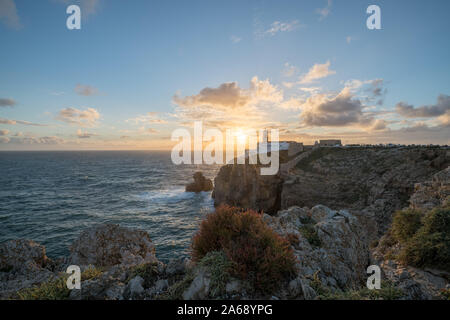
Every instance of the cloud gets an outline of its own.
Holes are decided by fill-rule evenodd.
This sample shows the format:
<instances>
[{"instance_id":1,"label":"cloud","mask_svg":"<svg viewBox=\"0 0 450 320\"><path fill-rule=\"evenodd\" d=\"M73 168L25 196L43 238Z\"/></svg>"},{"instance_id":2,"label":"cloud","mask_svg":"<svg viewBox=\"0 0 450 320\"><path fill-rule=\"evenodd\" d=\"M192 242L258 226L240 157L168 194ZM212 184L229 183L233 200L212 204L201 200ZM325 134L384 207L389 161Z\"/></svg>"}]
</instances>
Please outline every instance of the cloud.
<instances>
[{"instance_id":1,"label":"cloud","mask_svg":"<svg viewBox=\"0 0 450 320\"><path fill-rule=\"evenodd\" d=\"M90 96L98 94L98 89L94 87L87 85L77 84L74 90L77 94L84 96Z\"/></svg>"},{"instance_id":2,"label":"cloud","mask_svg":"<svg viewBox=\"0 0 450 320\"><path fill-rule=\"evenodd\" d=\"M440 94L437 99L437 103L434 105L426 105L415 108L413 105L408 105L407 103L401 102L396 105L395 109L398 114L407 118L429 118L440 117L445 120L450 114L450 96L444 94Z\"/></svg>"},{"instance_id":3,"label":"cloud","mask_svg":"<svg viewBox=\"0 0 450 320\"><path fill-rule=\"evenodd\" d=\"M19 17L17 13L17 9L14 0L0 0L0 21L4 23L7 27L18 30L22 27Z\"/></svg>"},{"instance_id":4,"label":"cloud","mask_svg":"<svg viewBox=\"0 0 450 320\"><path fill-rule=\"evenodd\" d=\"M290 32L300 27L301 27L298 20L294 20L290 22L284 22L276 21L271 24L269 28L263 33L270 36L274 36L276 34L280 32Z\"/></svg>"},{"instance_id":5,"label":"cloud","mask_svg":"<svg viewBox=\"0 0 450 320\"><path fill-rule=\"evenodd\" d=\"M9 134L9 130L5 129L1 129L0 132L0 136L5 136Z\"/></svg>"},{"instance_id":6,"label":"cloud","mask_svg":"<svg viewBox=\"0 0 450 320\"><path fill-rule=\"evenodd\" d=\"M284 64L284 68L282 72L283 76L287 77L291 77L292 76L298 71L297 67L294 66L287 62Z\"/></svg>"},{"instance_id":7,"label":"cloud","mask_svg":"<svg viewBox=\"0 0 450 320\"><path fill-rule=\"evenodd\" d=\"M14 120L2 118L0 118L0 124L15 125L21 125L38 126L47 126L46 124L42 124L34 123L28 121L18 120Z\"/></svg>"},{"instance_id":8,"label":"cloud","mask_svg":"<svg viewBox=\"0 0 450 320\"><path fill-rule=\"evenodd\" d=\"M323 8L320 8L316 9L316 13L319 14L319 21L321 21L325 19L331 12L332 0L328 0L327 2L327 6Z\"/></svg>"},{"instance_id":9,"label":"cloud","mask_svg":"<svg viewBox=\"0 0 450 320\"><path fill-rule=\"evenodd\" d=\"M98 119L99 121L100 116L99 112L93 108L88 108L85 110L81 110L74 108L65 108L60 111L57 116L56 119L70 124L85 127L91 127L97 124Z\"/></svg>"},{"instance_id":10,"label":"cloud","mask_svg":"<svg viewBox=\"0 0 450 320\"><path fill-rule=\"evenodd\" d=\"M183 125L188 125L195 121L202 120L205 126L224 128L235 127L245 127L260 126L272 121L268 113L281 105L284 101L283 91L268 80L260 80L256 76L251 79L248 89L242 88L235 82L230 82L224 83L215 88L208 87L201 90L198 94L182 97L177 93L173 98L173 103L177 104L176 112L172 116Z\"/></svg>"},{"instance_id":11,"label":"cloud","mask_svg":"<svg viewBox=\"0 0 450 320\"><path fill-rule=\"evenodd\" d=\"M93 136L97 136L97 134L90 133L86 132L84 132L80 129L78 129L77 132L77 137L81 139L85 139L93 137Z\"/></svg>"},{"instance_id":12,"label":"cloud","mask_svg":"<svg viewBox=\"0 0 450 320\"><path fill-rule=\"evenodd\" d=\"M300 78L300 83L304 84L305 83L310 83L314 81L337 73L333 70L329 70L330 65L330 61L328 61L324 64L316 64L312 67L310 69L307 73Z\"/></svg>"},{"instance_id":13,"label":"cloud","mask_svg":"<svg viewBox=\"0 0 450 320\"><path fill-rule=\"evenodd\" d=\"M144 115L140 115L135 118L125 120L125 122L132 122L136 124L142 123L159 124L165 124L168 122L165 120L161 119L157 117L158 112L148 112L148 113Z\"/></svg>"},{"instance_id":14,"label":"cloud","mask_svg":"<svg viewBox=\"0 0 450 320\"><path fill-rule=\"evenodd\" d=\"M386 123L384 120L376 119L369 114L363 113L364 106L359 99L354 97L349 88L345 88L335 96L331 96L326 94L317 94L307 99L302 106L301 120L304 127L335 127L354 126L362 128L366 130L382 130L386 129Z\"/></svg>"},{"instance_id":15,"label":"cloud","mask_svg":"<svg viewBox=\"0 0 450 320\"><path fill-rule=\"evenodd\" d=\"M233 35L230 37L230 40L234 43L239 43L242 39L243 38Z\"/></svg>"},{"instance_id":16,"label":"cloud","mask_svg":"<svg viewBox=\"0 0 450 320\"><path fill-rule=\"evenodd\" d=\"M38 137L31 134L26 134L28 135L20 136L14 136L10 138L4 139L5 140L0 139L3 143L19 144L26 145L39 144L52 145L56 145L61 144L66 142L65 140L59 137L55 136L48 136Z\"/></svg>"},{"instance_id":17,"label":"cloud","mask_svg":"<svg viewBox=\"0 0 450 320\"><path fill-rule=\"evenodd\" d=\"M139 133L142 134L154 134L159 133L159 131L153 128L147 128L143 126L139 128Z\"/></svg>"},{"instance_id":18,"label":"cloud","mask_svg":"<svg viewBox=\"0 0 450 320\"><path fill-rule=\"evenodd\" d=\"M0 98L0 107L11 107L15 105L16 105L16 101L14 99L4 98Z\"/></svg>"},{"instance_id":19,"label":"cloud","mask_svg":"<svg viewBox=\"0 0 450 320\"><path fill-rule=\"evenodd\" d=\"M192 107L205 105L220 108L235 108L245 106L252 99L238 86L237 82L222 83L218 88L211 88L207 87L201 90L199 94L182 98L175 95L173 101L178 105L184 107Z\"/></svg>"},{"instance_id":20,"label":"cloud","mask_svg":"<svg viewBox=\"0 0 450 320\"><path fill-rule=\"evenodd\" d=\"M351 36L347 36L346 38L346 42L349 44L355 39Z\"/></svg>"}]
</instances>

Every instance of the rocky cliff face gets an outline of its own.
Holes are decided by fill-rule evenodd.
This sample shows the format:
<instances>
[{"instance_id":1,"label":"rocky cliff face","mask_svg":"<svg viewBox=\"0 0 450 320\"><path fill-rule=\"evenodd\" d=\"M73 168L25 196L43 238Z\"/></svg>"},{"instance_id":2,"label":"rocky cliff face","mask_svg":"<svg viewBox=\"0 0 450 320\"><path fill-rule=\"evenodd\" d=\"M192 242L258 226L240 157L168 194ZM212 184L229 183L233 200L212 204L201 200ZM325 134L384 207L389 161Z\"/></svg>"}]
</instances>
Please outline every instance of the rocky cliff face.
<instances>
[{"instance_id":1,"label":"rocky cliff face","mask_svg":"<svg viewBox=\"0 0 450 320\"><path fill-rule=\"evenodd\" d=\"M225 204L262 211L274 214L280 209L281 203L281 189L283 180L279 174L274 176L264 176L260 175L260 170L258 166L254 165L241 165L234 164L223 166L214 180L215 184L213 195L215 205Z\"/></svg>"},{"instance_id":2,"label":"rocky cliff face","mask_svg":"<svg viewBox=\"0 0 450 320\"><path fill-rule=\"evenodd\" d=\"M378 233L383 234L390 223L391 216L394 211L406 206L416 184L428 180L432 175L445 168L450 164L450 152L442 148L318 148L311 151L288 170L281 170L277 176L260 176L252 165L229 165L222 167L215 181L215 205L222 204L236 205L275 214L278 209L286 209L292 206L311 207L322 204L334 209L347 209L352 212L363 211L367 217L372 217L377 223Z\"/></svg>"}]
</instances>

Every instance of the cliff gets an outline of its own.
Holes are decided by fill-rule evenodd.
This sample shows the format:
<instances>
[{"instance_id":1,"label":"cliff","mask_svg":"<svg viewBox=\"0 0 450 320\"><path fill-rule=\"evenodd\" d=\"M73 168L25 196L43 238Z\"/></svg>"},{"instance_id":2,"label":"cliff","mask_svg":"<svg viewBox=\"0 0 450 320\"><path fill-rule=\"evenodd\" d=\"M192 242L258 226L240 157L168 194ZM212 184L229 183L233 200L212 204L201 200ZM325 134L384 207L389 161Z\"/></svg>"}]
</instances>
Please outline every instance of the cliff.
<instances>
[{"instance_id":1,"label":"cliff","mask_svg":"<svg viewBox=\"0 0 450 320\"><path fill-rule=\"evenodd\" d=\"M221 168L215 180L214 199L215 205L226 204L239 206L273 214L280 210L287 209L292 206L309 207L321 204L334 209L346 209L352 212L360 212L376 221L379 235L383 234L387 229L393 212L408 205L408 200L414 191L415 185L428 180L432 175L445 168L450 164L450 150L442 148L407 148L341 148L325 147L306 151L296 158L284 163L277 176L260 176L254 165L226 165Z\"/></svg>"}]
</instances>

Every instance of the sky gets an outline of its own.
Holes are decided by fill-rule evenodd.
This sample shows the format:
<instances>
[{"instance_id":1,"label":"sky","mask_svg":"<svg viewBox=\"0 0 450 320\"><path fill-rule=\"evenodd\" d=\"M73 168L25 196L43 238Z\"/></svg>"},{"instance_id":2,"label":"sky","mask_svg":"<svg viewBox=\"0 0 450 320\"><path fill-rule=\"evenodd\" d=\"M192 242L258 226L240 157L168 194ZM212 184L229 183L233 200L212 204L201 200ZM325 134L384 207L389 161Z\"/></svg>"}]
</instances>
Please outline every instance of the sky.
<instances>
[{"instance_id":1,"label":"sky","mask_svg":"<svg viewBox=\"0 0 450 320\"><path fill-rule=\"evenodd\" d=\"M315 140L337 138L346 143L450 144L450 18L450 2L446 0L422 1L333 0L291 1L195 1L45 0L0 0L0 150L169 150L175 143L170 136L176 128L192 128L194 121L203 121L204 128L273 129L279 129L281 140L292 140L312 144ZM69 30L66 25L68 5L77 4L81 9L81 30ZM381 30L369 30L366 25L368 5L378 5L381 11Z\"/></svg>"}]
</instances>

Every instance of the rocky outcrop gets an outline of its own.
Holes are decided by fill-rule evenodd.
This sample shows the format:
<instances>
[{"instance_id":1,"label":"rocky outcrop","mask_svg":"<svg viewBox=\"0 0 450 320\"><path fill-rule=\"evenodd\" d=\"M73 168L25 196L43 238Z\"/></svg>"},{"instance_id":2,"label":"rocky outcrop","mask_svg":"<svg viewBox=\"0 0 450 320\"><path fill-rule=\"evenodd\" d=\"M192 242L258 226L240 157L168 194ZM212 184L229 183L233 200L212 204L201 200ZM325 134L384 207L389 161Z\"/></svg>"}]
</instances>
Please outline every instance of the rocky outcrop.
<instances>
[{"instance_id":1,"label":"rocky outcrop","mask_svg":"<svg viewBox=\"0 0 450 320\"><path fill-rule=\"evenodd\" d=\"M410 199L410 207L416 209L424 209L426 210L431 209L437 206L445 205L450 202L450 166L448 168L435 174L430 181L425 182L416 184L414 192Z\"/></svg>"},{"instance_id":2,"label":"rocky outcrop","mask_svg":"<svg viewBox=\"0 0 450 320\"><path fill-rule=\"evenodd\" d=\"M201 172L197 172L193 174L194 182L187 185L185 191L188 192L196 192L209 191L213 190L213 184L211 180L204 177L202 173Z\"/></svg>"},{"instance_id":3,"label":"rocky outcrop","mask_svg":"<svg viewBox=\"0 0 450 320\"><path fill-rule=\"evenodd\" d=\"M45 247L33 241L21 239L19 240L13 240L0 244L0 270L20 270L24 269L28 270L39 269L43 268L49 260L46 254Z\"/></svg>"},{"instance_id":4,"label":"rocky outcrop","mask_svg":"<svg viewBox=\"0 0 450 320\"><path fill-rule=\"evenodd\" d=\"M103 224L82 232L78 239L74 241L70 248L71 253L69 259L70 263L81 266L86 265L93 265L101 267L117 265L129 266L156 262L155 252L155 248L147 232L139 230L132 230L112 224Z\"/></svg>"},{"instance_id":5,"label":"rocky outcrop","mask_svg":"<svg viewBox=\"0 0 450 320\"><path fill-rule=\"evenodd\" d=\"M264 221L282 236L293 235L291 242L297 260L298 278L295 282L299 285L294 290L294 282L289 285L290 291L309 292L308 295L313 294L306 286L316 274L324 286L334 289L346 289L360 286L366 278L365 269L369 263L368 244L368 238L365 230L360 223L357 217L345 210L332 210L319 204L311 209L294 207L281 211L275 216L264 215Z\"/></svg>"},{"instance_id":6,"label":"rocky outcrop","mask_svg":"<svg viewBox=\"0 0 450 320\"><path fill-rule=\"evenodd\" d=\"M0 298L7 297L19 290L47 281L53 276L53 262L46 256L45 247L33 241L20 239L22 240L11 240L4 243L0 244Z\"/></svg>"},{"instance_id":7,"label":"rocky outcrop","mask_svg":"<svg viewBox=\"0 0 450 320\"><path fill-rule=\"evenodd\" d=\"M378 246L371 250L371 263L380 266L383 273L384 278L388 280L398 288L402 289L405 294L405 299L418 300L443 299L442 290L450 290L450 273L440 270L436 270L428 268L420 269L398 263L393 257L397 256L401 249L400 243L393 243L388 232L380 240ZM410 208L421 210L425 212L434 208L447 205L450 199L450 167L449 167L433 175L431 179L415 185L415 189L409 200ZM385 254L389 250L389 255Z\"/></svg>"},{"instance_id":8,"label":"rocky outcrop","mask_svg":"<svg viewBox=\"0 0 450 320\"><path fill-rule=\"evenodd\" d=\"M260 167L256 165L246 165L230 164L222 167L215 179L215 186L213 194L214 201L214 205L218 206L222 204L247 208L274 214L279 210L281 202L280 194L283 180L279 175L269 176L260 175Z\"/></svg>"},{"instance_id":9,"label":"rocky outcrop","mask_svg":"<svg viewBox=\"0 0 450 320\"><path fill-rule=\"evenodd\" d=\"M214 197L216 205L225 204L234 205L263 211L274 215L279 209L286 209L292 206L311 207L320 204L336 209L346 209L352 212L364 212L366 217L376 222L374 231L378 237L384 234L390 224L392 213L408 205L408 200L413 192L415 184L427 181L432 175L445 168L450 164L450 155L445 148L321 148L309 149L295 158L296 165L289 161L289 170L281 170L277 176L260 176L258 170L253 165L229 165L222 167L215 181Z\"/></svg>"}]
</instances>

